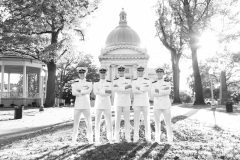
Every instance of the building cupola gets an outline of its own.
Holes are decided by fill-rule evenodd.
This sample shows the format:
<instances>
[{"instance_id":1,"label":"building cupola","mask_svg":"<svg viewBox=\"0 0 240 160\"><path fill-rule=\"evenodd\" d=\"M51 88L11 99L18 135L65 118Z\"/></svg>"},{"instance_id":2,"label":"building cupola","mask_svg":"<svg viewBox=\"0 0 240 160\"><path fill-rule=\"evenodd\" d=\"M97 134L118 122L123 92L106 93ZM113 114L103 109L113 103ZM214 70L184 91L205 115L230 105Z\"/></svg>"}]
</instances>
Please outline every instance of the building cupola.
<instances>
[{"instance_id":1,"label":"building cupola","mask_svg":"<svg viewBox=\"0 0 240 160\"><path fill-rule=\"evenodd\" d=\"M120 17L119 25L127 25L127 18L126 20L127 15L125 11L124 12L124 8L122 8L122 10L119 15Z\"/></svg>"}]
</instances>

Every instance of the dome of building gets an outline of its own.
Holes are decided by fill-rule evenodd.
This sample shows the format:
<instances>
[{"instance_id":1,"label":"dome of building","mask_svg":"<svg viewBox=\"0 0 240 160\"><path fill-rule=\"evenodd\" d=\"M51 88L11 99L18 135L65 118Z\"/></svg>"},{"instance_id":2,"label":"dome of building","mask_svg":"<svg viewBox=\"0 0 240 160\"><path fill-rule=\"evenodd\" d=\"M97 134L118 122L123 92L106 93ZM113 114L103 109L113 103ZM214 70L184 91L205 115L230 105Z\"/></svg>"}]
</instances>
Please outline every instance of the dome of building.
<instances>
[{"instance_id":1,"label":"dome of building","mask_svg":"<svg viewBox=\"0 0 240 160\"><path fill-rule=\"evenodd\" d=\"M141 44L141 43L140 39L138 35L132 28L127 25L127 21L126 16L127 16L126 12L122 9L121 13L119 15L120 17L119 26L118 26L112 31L111 31L106 40L105 47L120 45L127 45L140 46Z\"/></svg>"}]
</instances>

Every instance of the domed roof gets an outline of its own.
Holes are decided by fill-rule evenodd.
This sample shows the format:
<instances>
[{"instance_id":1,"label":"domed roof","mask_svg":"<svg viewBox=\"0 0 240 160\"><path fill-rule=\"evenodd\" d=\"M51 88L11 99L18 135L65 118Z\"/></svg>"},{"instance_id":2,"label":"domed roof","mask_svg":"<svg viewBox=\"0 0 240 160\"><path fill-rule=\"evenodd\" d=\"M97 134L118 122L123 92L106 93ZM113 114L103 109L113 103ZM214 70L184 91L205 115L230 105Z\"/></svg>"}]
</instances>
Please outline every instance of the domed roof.
<instances>
[{"instance_id":1,"label":"domed roof","mask_svg":"<svg viewBox=\"0 0 240 160\"><path fill-rule=\"evenodd\" d=\"M112 31L111 31L106 40L106 44L105 42L106 47L117 45L129 45L140 46L141 44L140 38L139 37L137 33L130 27L127 24L126 16L128 15L126 13L123 9L119 15L120 17L119 26L117 27Z\"/></svg>"}]
</instances>

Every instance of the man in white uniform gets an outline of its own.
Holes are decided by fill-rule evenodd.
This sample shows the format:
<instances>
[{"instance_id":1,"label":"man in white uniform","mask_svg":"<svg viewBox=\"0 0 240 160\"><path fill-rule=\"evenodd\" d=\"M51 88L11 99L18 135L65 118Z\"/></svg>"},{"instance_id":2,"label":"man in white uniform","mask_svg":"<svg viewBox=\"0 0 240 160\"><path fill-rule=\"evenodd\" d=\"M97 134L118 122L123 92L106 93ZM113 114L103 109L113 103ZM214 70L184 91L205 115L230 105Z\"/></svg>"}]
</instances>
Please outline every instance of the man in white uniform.
<instances>
[{"instance_id":1,"label":"man in white uniform","mask_svg":"<svg viewBox=\"0 0 240 160\"><path fill-rule=\"evenodd\" d=\"M87 138L89 143L93 143L93 138L92 125L90 107L90 96L89 98L90 93L92 90L92 82L87 82L85 79L85 73L87 72L87 68L83 67L82 66L79 70L79 79L75 80L75 81L72 85L72 95L76 96L74 108L74 124L73 129L72 142L75 143L76 143L77 138L78 130L80 119L81 113L84 115L86 124L87 126Z\"/></svg>"},{"instance_id":2,"label":"man in white uniform","mask_svg":"<svg viewBox=\"0 0 240 160\"><path fill-rule=\"evenodd\" d=\"M159 143L160 143L160 134L161 130L160 123L160 117L163 112L163 114L166 126L167 132L167 138L169 142L172 142L173 140L173 136L171 124L171 112L170 107L171 109L171 103L169 95L170 95L171 90L171 86L169 81L166 81L163 79L164 71L162 68L159 67L155 69L158 78L157 81L152 82L151 93L153 95L154 99L154 108L155 128L155 141Z\"/></svg>"},{"instance_id":3,"label":"man in white uniform","mask_svg":"<svg viewBox=\"0 0 240 160\"><path fill-rule=\"evenodd\" d=\"M107 69L105 68L100 68L99 71L100 75L100 79L99 82L95 82L94 85L94 93L96 96L95 107L96 111L95 124L95 141L98 145L100 142L100 122L102 113L103 113L105 118L107 129L107 138L111 143L112 141L112 132L111 113L111 102L110 98L112 91L112 85L111 81L106 80L106 75Z\"/></svg>"},{"instance_id":4,"label":"man in white uniform","mask_svg":"<svg viewBox=\"0 0 240 160\"><path fill-rule=\"evenodd\" d=\"M139 126L140 114L141 110L143 111L144 119L145 133L145 137L146 141L150 142L151 140L150 122L150 118L149 111L150 110L149 97L148 93L150 90L150 82L147 78L143 78L144 72L144 68L140 66L140 67L137 68L137 72L138 78L133 80L132 83L132 90L134 97L133 105L134 111L134 142L137 142L139 139Z\"/></svg>"},{"instance_id":5,"label":"man in white uniform","mask_svg":"<svg viewBox=\"0 0 240 160\"><path fill-rule=\"evenodd\" d=\"M131 81L129 78L125 78L124 75L125 67L121 66L118 69L119 78L114 79L113 84L113 89L115 92L114 102L115 110L115 130L114 137L115 143L119 143L120 139L119 132L120 128L121 118L122 112L123 112L125 128L125 138L127 142L130 142L131 141L130 136L130 113L131 99L130 95L132 86L131 85Z\"/></svg>"}]
</instances>

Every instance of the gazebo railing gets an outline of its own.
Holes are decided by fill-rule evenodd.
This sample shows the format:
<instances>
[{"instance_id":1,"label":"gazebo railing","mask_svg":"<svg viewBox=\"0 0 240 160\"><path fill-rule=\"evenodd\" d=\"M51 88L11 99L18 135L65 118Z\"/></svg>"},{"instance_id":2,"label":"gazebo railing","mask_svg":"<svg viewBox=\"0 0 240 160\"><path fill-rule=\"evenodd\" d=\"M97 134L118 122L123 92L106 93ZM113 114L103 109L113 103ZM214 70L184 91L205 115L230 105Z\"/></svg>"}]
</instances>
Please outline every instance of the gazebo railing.
<instances>
[{"instance_id":1,"label":"gazebo railing","mask_svg":"<svg viewBox=\"0 0 240 160\"><path fill-rule=\"evenodd\" d=\"M26 96L27 94L27 98L40 98L40 97L39 93L33 92L27 92Z\"/></svg>"},{"instance_id":2,"label":"gazebo railing","mask_svg":"<svg viewBox=\"0 0 240 160\"><path fill-rule=\"evenodd\" d=\"M3 92L3 93L1 97L2 98L23 98L23 93L21 92ZM40 98L40 97L39 93L31 92L26 92L26 98Z\"/></svg>"}]
</instances>

